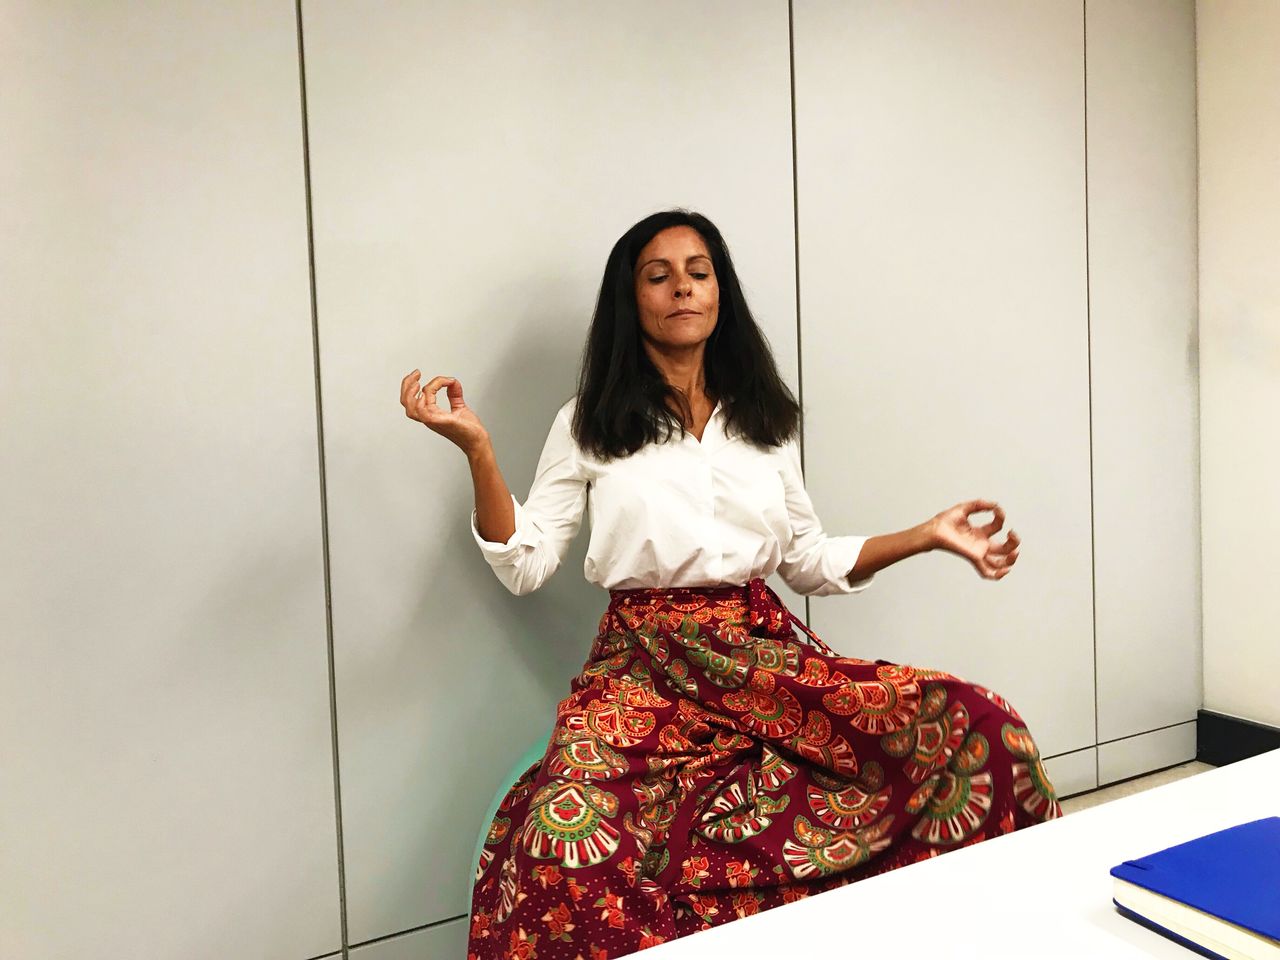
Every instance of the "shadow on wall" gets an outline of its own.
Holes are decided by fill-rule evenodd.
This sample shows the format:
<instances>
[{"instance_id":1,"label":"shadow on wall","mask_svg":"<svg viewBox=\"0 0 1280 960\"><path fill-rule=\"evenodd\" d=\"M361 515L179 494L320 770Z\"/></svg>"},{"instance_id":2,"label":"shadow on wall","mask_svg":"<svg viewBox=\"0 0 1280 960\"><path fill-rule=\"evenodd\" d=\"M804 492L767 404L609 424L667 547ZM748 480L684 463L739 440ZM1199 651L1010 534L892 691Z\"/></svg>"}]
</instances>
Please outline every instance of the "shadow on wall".
<instances>
[{"instance_id":1,"label":"shadow on wall","mask_svg":"<svg viewBox=\"0 0 1280 960\"><path fill-rule=\"evenodd\" d=\"M562 287L530 294L528 313L513 319L514 334L503 338L507 349L492 381L468 387L468 400L491 433L504 478L517 500L525 502L551 424L559 407L575 393L579 363L593 303L581 303L571 319L547 305L573 302L573 292ZM527 641L510 644L511 661L500 668L535 681L555 701L569 693L568 682L582 667L608 600L608 593L584 581L583 568L589 529L585 506L579 531L558 570L540 589L521 597L514 596L498 581L471 537L468 521L475 501L465 460L458 452L457 472L450 475L449 516L457 518L458 543L450 541L451 556L466 558L459 571L482 580L481 591L494 597L493 613L500 635Z\"/></svg>"},{"instance_id":2,"label":"shadow on wall","mask_svg":"<svg viewBox=\"0 0 1280 960\"><path fill-rule=\"evenodd\" d=\"M569 694L571 682L585 662L609 599L608 593L586 582L582 571L590 531L585 508L579 532L553 576L537 590L518 598L499 582L471 537L468 521L475 502L469 472L461 452L452 451L457 459L447 472L447 492L438 507L450 518L448 539L425 562L427 568L438 572L412 615L413 622L469 623L490 634L473 642L465 636L449 638L440 667L451 675L471 678L470 696L452 699L465 704L451 722L450 739L461 749L474 754L477 766L456 789L468 799L463 817L445 804L423 814L426 834L449 822L456 830L457 862L467 862L488 801L512 763L543 735L554 719L556 702ZM469 401L491 433L504 478L518 501L525 502L548 431L558 408L573 394L590 311L587 303L572 323L543 307L532 308L527 315L514 318L515 331L502 339L507 347L490 381L468 383L466 371L458 371ZM571 303L570 291L554 290L530 297L530 304ZM451 597L483 597L484 611L450 610ZM527 722L511 725L494 719L520 712ZM505 711L494 704L521 704Z\"/></svg>"}]
</instances>

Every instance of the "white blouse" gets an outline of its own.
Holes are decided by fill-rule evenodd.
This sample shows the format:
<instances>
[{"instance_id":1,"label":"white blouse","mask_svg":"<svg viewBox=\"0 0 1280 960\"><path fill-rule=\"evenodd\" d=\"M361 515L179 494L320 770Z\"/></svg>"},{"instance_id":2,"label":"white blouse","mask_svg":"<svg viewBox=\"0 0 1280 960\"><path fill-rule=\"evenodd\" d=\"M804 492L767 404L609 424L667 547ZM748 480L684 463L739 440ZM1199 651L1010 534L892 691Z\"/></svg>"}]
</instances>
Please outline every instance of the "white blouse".
<instances>
[{"instance_id":1,"label":"white blouse","mask_svg":"<svg viewBox=\"0 0 1280 960\"><path fill-rule=\"evenodd\" d=\"M700 442L692 433L649 444L627 457L602 462L579 448L570 432L576 397L560 407L549 432L529 493L523 505L513 496L516 530L505 544L484 540L478 532L475 509L471 514L471 532L495 575L516 596L538 589L557 569L579 529L585 502L591 534L583 571L588 581L605 589L696 587L746 583L749 579L777 573L797 593L816 596L858 592L869 586L875 575L851 584L847 578L868 536L827 536L804 488L797 441L766 451L741 438L725 436L719 403L712 413Z\"/></svg>"}]
</instances>

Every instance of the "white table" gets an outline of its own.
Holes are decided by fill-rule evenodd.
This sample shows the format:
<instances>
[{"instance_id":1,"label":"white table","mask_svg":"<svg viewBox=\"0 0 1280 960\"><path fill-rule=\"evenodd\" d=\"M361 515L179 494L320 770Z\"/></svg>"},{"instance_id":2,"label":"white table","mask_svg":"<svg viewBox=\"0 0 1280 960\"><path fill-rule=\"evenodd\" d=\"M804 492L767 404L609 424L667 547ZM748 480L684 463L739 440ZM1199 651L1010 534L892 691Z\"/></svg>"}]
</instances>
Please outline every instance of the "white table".
<instances>
[{"instance_id":1,"label":"white table","mask_svg":"<svg viewBox=\"0 0 1280 960\"><path fill-rule=\"evenodd\" d=\"M1280 814L1280 754L1279 750L1066 815L1061 819L990 840L653 948L642 955L648 960L728 958L935 958L941 960L960 958L1162 958L1192 960L1198 955L1119 915L1111 903L1111 866L1238 823Z\"/></svg>"}]
</instances>

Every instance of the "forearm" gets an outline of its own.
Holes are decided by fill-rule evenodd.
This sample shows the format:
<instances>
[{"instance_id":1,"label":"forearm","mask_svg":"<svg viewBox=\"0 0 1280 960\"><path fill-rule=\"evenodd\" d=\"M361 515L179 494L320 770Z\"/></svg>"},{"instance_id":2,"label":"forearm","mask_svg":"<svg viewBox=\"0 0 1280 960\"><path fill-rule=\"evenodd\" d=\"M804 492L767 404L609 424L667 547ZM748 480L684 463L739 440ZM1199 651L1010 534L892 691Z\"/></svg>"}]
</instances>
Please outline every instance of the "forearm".
<instances>
[{"instance_id":1,"label":"forearm","mask_svg":"<svg viewBox=\"0 0 1280 960\"><path fill-rule=\"evenodd\" d=\"M855 565L846 576L851 583L866 579L876 572L909 557L934 550L936 543L931 520L911 528L895 533L871 537L862 547Z\"/></svg>"},{"instance_id":2,"label":"forearm","mask_svg":"<svg viewBox=\"0 0 1280 960\"><path fill-rule=\"evenodd\" d=\"M467 456L472 475L475 503L477 529L483 539L497 543L505 543L515 531L515 512L509 489L499 469L492 445L487 441Z\"/></svg>"}]
</instances>

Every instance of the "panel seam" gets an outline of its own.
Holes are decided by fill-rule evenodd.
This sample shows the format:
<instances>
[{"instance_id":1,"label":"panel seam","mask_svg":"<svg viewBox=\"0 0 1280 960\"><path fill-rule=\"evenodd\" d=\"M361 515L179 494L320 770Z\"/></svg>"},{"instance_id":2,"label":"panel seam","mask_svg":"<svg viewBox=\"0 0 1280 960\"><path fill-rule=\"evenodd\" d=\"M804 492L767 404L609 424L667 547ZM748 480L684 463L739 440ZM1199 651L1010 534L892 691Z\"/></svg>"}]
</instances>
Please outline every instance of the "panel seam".
<instances>
[{"instance_id":1,"label":"panel seam","mask_svg":"<svg viewBox=\"0 0 1280 960\"><path fill-rule=\"evenodd\" d=\"M461 920L469 918L469 913L464 913L444 918L376 937L351 945L351 949L362 948L378 943L385 942L393 939L427 931L428 930Z\"/></svg>"},{"instance_id":2,"label":"panel seam","mask_svg":"<svg viewBox=\"0 0 1280 960\"><path fill-rule=\"evenodd\" d=\"M798 397L800 412L799 449L802 481L807 485L807 478L805 474L805 445L806 423L804 403L802 332L801 323L800 252L799 219L797 130L793 0L788 0L787 7L788 35L788 53L791 141L793 224L793 263L795 294L797 377ZM804 599L806 624L812 624L811 596L806 595Z\"/></svg>"},{"instance_id":3,"label":"panel seam","mask_svg":"<svg viewBox=\"0 0 1280 960\"><path fill-rule=\"evenodd\" d=\"M1164 725L1137 733L1123 736L1106 741L1099 742L1098 746L1109 745L1163 731L1175 728L1197 723L1197 719L1193 718L1189 720L1186 720Z\"/></svg>"},{"instance_id":4,"label":"panel seam","mask_svg":"<svg viewBox=\"0 0 1280 960\"><path fill-rule=\"evenodd\" d=\"M1087 33L1087 0L1082 0L1082 78L1084 173L1084 224L1086 303L1086 336L1089 448L1091 607L1092 622L1094 723L1095 727L1094 742L1099 745L1100 733L1097 609L1095 475L1093 425L1092 337L1091 332L1091 295L1089 193L1088 98ZM1096 774L1100 779L1100 761L1095 753Z\"/></svg>"},{"instance_id":5,"label":"panel seam","mask_svg":"<svg viewBox=\"0 0 1280 960\"><path fill-rule=\"evenodd\" d=\"M302 7L301 0L295 0L295 5L301 117L302 150L311 326L319 475L321 531L325 609L325 633L327 664L338 883L341 956L345 960L349 957L347 907L342 817L333 620L332 613L332 590L327 495L327 483L321 379L311 175L309 149L309 128Z\"/></svg>"}]
</instances>

